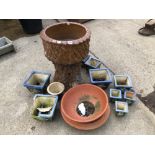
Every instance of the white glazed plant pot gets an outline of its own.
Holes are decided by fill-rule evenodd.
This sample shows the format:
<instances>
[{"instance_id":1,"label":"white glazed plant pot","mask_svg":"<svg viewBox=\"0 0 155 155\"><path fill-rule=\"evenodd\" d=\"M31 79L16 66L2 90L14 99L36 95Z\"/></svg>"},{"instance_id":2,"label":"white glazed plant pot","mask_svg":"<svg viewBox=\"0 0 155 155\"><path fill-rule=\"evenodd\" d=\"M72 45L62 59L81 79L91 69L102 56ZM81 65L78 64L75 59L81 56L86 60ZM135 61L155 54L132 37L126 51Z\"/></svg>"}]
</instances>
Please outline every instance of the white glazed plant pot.
<instances>
[{"instance_id":1,"label":"white glazed plant pot","mask_svg":"<svg viewBox=\"0 0 155 155\"><path fill-rule=\"evenodd\" d=\"M14 50L14 47L11 40L10 41L7 37L3 37L1 38L0 39L0 55L2 55L6 53L10 52Z\"/></svg>"}]
</instances>

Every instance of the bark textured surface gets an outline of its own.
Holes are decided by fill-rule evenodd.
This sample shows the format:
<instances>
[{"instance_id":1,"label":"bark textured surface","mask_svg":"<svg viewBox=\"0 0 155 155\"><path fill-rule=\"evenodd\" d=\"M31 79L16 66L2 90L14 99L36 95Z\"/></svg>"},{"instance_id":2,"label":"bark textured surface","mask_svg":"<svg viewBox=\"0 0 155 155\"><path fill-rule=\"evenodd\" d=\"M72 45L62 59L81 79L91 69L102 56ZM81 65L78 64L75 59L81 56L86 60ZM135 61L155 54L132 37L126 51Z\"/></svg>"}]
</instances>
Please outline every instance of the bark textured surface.
<instances>
[{"instance_id":1,"label":"bark textured surface","mask_svg":"<svg viewBox=\"0 0 155 155\"><path fill-rule=\"evenodd\" d=\"M87 39L87 40L83 42L78 44L68 45L63 45L50 42L43 40L43 43L45 51L45 55L48 59L49 60L56 64L62 64L66 65L71 64L75 64L80 62L85 58L89 51L89 43L90 39Z\"/></svg>"}]
</instances>

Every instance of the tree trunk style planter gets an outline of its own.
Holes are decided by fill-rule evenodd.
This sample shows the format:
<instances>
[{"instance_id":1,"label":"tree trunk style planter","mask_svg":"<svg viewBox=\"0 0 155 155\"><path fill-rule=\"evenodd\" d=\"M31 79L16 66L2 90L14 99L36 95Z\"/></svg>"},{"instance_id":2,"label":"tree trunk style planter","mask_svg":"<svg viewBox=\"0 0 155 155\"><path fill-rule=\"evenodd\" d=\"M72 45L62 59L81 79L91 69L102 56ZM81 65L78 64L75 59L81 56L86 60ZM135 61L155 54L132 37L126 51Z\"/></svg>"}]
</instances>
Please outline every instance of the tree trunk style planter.
<instances>
[{"instance_id":1,"label":"tree trunk style planter","mask_svg":"<svg viewBox=\"0 0 155 155\"><path fill-rule=\"evenodd\" d=\"M41 31L41 39L42 39L45 52L45 56L46 56L48 60L52 61L55 66L56 72L55 70L54 81L58 81L63 83L67 89L72 86L70 84L74 83L77 79L80 74L81 63L84 58L88 55L89 51L90 31L83 25L78 23L70 22L66 22L62 23L58 23L50 26Z\"/></svg>"}]
</instances>

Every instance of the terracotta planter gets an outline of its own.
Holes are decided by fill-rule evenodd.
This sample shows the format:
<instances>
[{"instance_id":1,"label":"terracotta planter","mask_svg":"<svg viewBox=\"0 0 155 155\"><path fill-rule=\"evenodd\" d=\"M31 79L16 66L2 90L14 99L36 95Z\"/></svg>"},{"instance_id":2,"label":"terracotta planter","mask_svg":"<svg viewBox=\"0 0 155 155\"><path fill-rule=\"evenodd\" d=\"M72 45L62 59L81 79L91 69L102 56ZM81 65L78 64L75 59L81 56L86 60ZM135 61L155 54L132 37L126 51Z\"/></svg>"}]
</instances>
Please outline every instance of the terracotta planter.
<instances>
[{"instance_id":1,"label":"terracotta planter","mask_svg":"<svg viewBox=\"0 0 155 155\"><path fill-rule=\"evenodd\" d=\"M72 88L65 93L61 101L61 113L70 120L75 122L82 123L86 123L95 121L105 114L107 110L109 105L108 98L105 92L100 88L96 86L89 84L80 84L82 85L78 85ZM82 104L87 103L94 107L94 112L89 115L79 114L79 104L80 106L82 102ZM85 107L86 111L88 111L88 109L89 108ZM92 110L91 108L90 110Z\"/></svg>"},{"instance_id":2,"label":"terracotta planter","mask_svg":"<svg viewBox=\"0 0 155 155\"><path fill-rule=\"evenodd\" d=\"M58 81L64 83L66 87L69 87L69 83L76 81L77 76L80 72L80 64L84 58L88 55L89 50L90 32L84 25L77 23L70 22L67 22L63 23L58 23L50 26L41 31L41 39L42 39L45 52L45 56L49 59L48 60L52 61L55 66L56 71L55 72L54 81Z\"/></svg>"},{"instance_id":3,"label":"terracotta planter","mask_svg":"<svg viewBox=\"0 0 155 155\"><path fill-rule=\"evenodd\" d=\"M62 116L65 122L71 126L80 130L93 130L100 127L104 124L105 124L108 119L110 115L110 108L109 105L106 111L100 118L95 121L87 123L80 123L73 121L69 119L62 113Z\"/></svg>"}]
</instances>

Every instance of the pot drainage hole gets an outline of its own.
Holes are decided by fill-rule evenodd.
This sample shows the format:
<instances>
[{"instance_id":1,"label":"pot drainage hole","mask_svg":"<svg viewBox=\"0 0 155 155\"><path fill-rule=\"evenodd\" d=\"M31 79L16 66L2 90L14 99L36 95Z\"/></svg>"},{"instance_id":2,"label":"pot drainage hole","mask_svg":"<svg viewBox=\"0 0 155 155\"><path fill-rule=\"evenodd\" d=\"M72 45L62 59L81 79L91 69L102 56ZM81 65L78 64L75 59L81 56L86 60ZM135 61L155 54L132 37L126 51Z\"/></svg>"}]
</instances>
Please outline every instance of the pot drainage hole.
<instances>
[{"instance_id":1,"label":"pot drainage hole","mask_svg":"<svg viewBox=\"0 0 155 155\"><path fill-rule=\"evenodd\" d=\"M94 113L95 109L95 106L91 103L87 101L84 101L80 103L77 108L77 113L81 116L85 116L83 117L88 116Z\"/></svg>"}]
</instances>

